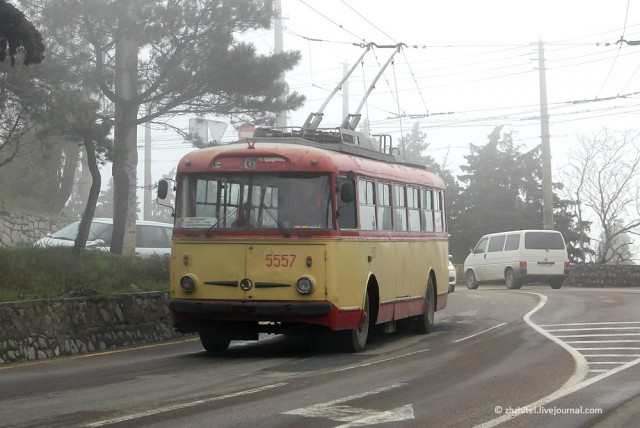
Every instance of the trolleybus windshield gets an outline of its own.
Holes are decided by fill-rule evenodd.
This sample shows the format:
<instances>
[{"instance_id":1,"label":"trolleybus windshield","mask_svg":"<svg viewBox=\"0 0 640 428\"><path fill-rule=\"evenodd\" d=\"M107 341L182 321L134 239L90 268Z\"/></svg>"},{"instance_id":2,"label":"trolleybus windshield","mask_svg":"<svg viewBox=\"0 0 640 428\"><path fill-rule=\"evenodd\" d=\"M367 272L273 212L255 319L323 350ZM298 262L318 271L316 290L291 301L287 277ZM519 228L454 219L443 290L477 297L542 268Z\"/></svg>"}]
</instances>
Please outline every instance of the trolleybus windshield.
<instances>
[{"instance_id":1,"label":"trolleybus windshield","mask_svg":"<svg viewBox=\"0 0 640 428\"><path fill-rule=\"evenodd\" d=\"M179 178L180 197L177 202L176 221L176 228L237 229L330 229L334 228L330 178L328 174L320 175L281 173L277 174L203 174L185 175Z\"/></svg>"}]
</instances>

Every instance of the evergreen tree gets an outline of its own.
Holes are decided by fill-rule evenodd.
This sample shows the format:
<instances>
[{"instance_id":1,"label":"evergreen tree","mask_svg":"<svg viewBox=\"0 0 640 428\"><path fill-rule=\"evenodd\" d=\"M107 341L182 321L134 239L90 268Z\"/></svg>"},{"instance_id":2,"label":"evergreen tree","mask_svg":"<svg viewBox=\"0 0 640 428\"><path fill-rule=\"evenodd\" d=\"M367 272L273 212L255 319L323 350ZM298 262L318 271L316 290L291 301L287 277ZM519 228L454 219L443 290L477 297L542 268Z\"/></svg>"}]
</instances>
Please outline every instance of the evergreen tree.
<instances>
[{"instance_id":1,"label":"evergreen tree","mask_svg":"<svg viewBox=\"0 0 640 428\"><path fill-rule=\"evenodd\" d=\"M543 228L541 150L539 146L528 152L522 153L519 147L514 144L512 132L502 132L502 127L496 127L488 137L488 143L482 146L470 145L470 154L465 157L467 164L460 167L464 173L457 178L464 184L458 201L465 206L458 213L451 230L450 251L459 261L464 258L482 235L495 232L525 229L539 229ZM570 253L575 261L578 251L575 245L579 228L586 226L577 224L575 213L570 212L571 201L561 200L554 195L554 212L555 229L561 231L568 243Z\"/></svg>"},{"instance_id":2,"label":"evergreen tree","mask_svg":"<svg viewBox=\"0 0 640 428\"><path fill-rule=\"evenodd\" d=\"M44 59L44 54L45 48L41 35L29 20L27 20L24 14L6 0L0 0L0 63L9 57L11 66L15 66L17 56L21 54L23 58L22 63L26 66L39 63Z\"/></svg>"},{"instance_id":3,"label":"evergreen tree","mask_svg":"<svg viewBox=\"0 0 640 428\"><path fill-rule=\"evenodd\" d=\"M135 200L137 157L137 125L180 114L226 116L237 122L264 123L273 119L274 112L298 108L305 98L294 91L284 101L279 97L284 91L284 85L279 79L282 73L293 68L301 56L296 51L260 56L252 44L238 42L233 35L249 30L270 27L273 12L272 1L248 0L231 2L178 0L168 2L156 0L123 1L115 0L21 0L40 21L46 23L47 33L55 40L56 52L71 59L70 72L78 71L83 76L85 87L113 104L115 116L113 166L114 190L114 229L111 252L133 252L135 244Z\"/></svg>"}]
</instances>

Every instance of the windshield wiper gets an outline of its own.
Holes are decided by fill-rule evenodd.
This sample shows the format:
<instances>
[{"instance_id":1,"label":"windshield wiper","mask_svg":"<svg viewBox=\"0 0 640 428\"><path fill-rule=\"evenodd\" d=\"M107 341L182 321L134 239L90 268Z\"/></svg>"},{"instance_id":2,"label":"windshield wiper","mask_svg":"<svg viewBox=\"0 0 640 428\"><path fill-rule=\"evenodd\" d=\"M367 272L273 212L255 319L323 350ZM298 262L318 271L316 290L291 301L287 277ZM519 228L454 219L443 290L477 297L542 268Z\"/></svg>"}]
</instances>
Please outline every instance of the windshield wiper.
<instances>
[{"instance_id":1,"label":"windshield wiper","mask_svg":"<svg viewBox=\"0 0 640 428\"><path fill-rule=\"evenodd\" d=\"M260 207L264 209L267 213L276 223L278 227L278 228L283 234L287 238L291 236L291 233L286 226L285 226L277 219L266 205L267 204L261 203Z\"/></svg>"},{"instance_id":2,"label":"windshield wiper","mask_svg":"<svg viewBox=\"0 0 640 428\"><path fill-rule=\"evenodd\" d=\"M205 236L209 237L212 236L214 229L220 224L220 220L216 218L216 222L208 228L205 232ZM239 208L240 207L235 207L227 213L224 217L226 223L232 216L238 212Z\"/></svg>"}]
</instances>

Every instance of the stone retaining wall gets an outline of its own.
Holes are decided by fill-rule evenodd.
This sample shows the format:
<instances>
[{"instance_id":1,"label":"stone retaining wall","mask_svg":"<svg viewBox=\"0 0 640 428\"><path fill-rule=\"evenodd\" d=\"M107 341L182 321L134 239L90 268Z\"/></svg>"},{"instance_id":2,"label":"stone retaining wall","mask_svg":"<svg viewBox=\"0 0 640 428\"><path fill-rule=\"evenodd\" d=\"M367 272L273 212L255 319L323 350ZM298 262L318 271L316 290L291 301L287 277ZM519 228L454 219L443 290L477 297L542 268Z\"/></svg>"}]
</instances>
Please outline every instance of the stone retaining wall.
<instances>
[{"instance_id":1,"label":"stone retaining wall","mask_svg":"<svg viewBox=\"0 0 640 428\"><path fill-rule=\"evenodd\" d=\"M149 292L109 296L97 296L0 303L0 364L82 354L136 345L160 342L184 336L175 332L171 326L168 306L169 292ZM571 275L563 286L588 287L640 287L640 266L580 265L572 267ZM459 283L464 283L461 266L457 265Z\"/></svg>"},{"instance_id":2,"label":"stone retaining wall","mask_svg":"<svg viewBox=\"0 0 640 428\"><path fill-rule=\"evenodd\" d=\"M565 282L564 286L589 287L636 287L640 286L640 266L636 265L608 265L584 264L584 265L571 266L569 278Z\"/></svg>"},{"instance_id":3,"label":"stone retaining wall","mask_svg":"<svg viewBox=\"0 0 640 428\"><path fill-rule=\"evenodd\" d=\"M70 223L70 219L53 219L32 215L26 215L4 211L0 211L0 247L11 247L22 244L32 244L48 233L55 231Z\"/></svg>"},{"instance_id":4,"label":"stone retaining wall","mask_svg":"<svg viewBox=\"0 0 640 428\"><path fill-rule=\"evenodd\" d=\"M610 265L588 264L570 266L570 274L568 279L564 282L563 286L584 287L640 287L640 265ZM462 264L455 264L457 278L457 284L465 284L465 278Z\"/></svg>"},{"instance_id":5,"label":"stone retaining wall","mask_svg":"<svg viewBox=\"0 0 640 428\"><path fill-rule=\"evenodd\" d=\"M134 294L13 302L0 304L0 364L82 354L135 345L158 342L179 337L173 330L170 323L170 313L168 307L168 292L151 292Z\"/></svg>"}]
</instances>

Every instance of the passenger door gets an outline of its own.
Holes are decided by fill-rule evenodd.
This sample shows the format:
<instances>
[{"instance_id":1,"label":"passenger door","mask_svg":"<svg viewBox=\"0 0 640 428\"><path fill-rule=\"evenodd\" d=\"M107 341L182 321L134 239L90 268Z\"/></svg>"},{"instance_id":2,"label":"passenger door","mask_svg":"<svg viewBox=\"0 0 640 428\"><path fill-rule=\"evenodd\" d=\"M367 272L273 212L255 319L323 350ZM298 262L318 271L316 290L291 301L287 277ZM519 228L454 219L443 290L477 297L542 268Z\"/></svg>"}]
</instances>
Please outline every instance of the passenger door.
<instances>
[{"instance_id":1,"label":"passenger door","mask_svg":"<svg viewBox=\"0 0 640 428\"><path fill-rule=\"evenodd\" d=\"M506 262L505 257L504 250L505 235L498 235L490 237L485 260L485 270L486 280L492 281L500 280L504 278L504 267Z\"/></svg>"},{"instance_id":2,"label":"passenger door","mask_svg":"<svg viewBox=\"0 0 640 428\"><path fill-rule=\"evenodd\" d=\"M488 237L483 237L477 244L465 261L465 271L470 268L475 272L476 279L479 281L483 281L485 276L485 264L486 250L488 243Z\"/></svg>"}]
</instances>

